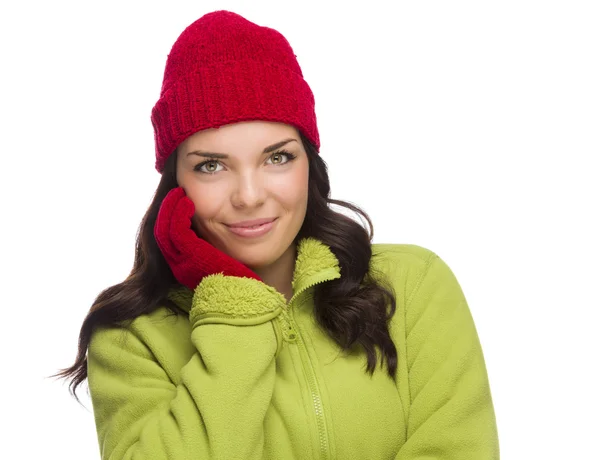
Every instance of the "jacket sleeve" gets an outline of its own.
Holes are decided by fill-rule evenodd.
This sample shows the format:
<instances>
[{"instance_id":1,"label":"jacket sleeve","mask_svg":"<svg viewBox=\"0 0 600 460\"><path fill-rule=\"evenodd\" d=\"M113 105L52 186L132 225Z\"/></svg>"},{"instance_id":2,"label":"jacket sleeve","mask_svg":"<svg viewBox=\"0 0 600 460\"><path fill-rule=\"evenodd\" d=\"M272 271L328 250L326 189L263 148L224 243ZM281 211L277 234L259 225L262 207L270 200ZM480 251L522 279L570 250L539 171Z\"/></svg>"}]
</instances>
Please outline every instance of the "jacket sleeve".
<instances>
[{"instance_id":1,"label":"jacket sleeve","mask_svg":"<svg viewBox=\"0 0 600 460\"><path fill-rule=\"evenodd\" d=\"M395 460L499 460L499 447L496 420L484 357L472 316L461 287L448 265L436 253L431 253L427 268L407 301L406 314L406 364L408 368L410 403L408 414L407 439L397 455Z\"/></svg>"},{"instance_id":2,"label":"jacket sleeve","mask_svg":"<svg viewBox=\"0 0 600 460\"><path fill-rule=\"evenodd\" d=\"M190 314L191 340L197 350L181 370L181 383L174 384L144 342L131 329L105 328L94 332L88 351L88 381L102 460L208 459L263 459L263 421L272 396L275 378L275 359L282 345L282 322L287 315L285 298L273 288L257 280L216 274L204 278L194 292Z\"/></svg>"}]
</instances>

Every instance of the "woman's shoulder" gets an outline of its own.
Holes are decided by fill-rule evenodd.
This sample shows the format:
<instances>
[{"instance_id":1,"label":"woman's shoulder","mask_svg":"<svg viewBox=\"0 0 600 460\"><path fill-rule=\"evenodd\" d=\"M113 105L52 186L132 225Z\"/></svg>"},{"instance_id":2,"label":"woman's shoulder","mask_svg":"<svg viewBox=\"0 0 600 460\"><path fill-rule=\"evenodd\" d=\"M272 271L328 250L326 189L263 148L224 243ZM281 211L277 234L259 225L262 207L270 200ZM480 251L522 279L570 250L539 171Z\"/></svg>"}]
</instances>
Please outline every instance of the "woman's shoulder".
<instances>
[{"instance_id":1,"label":"woman's shoulder","mask_svg":"<svg viewBox=\"0 0 600 460\"><path fill-rule=\"evenodd\" d=\"M408 300L424 283L426 279L430 279L428 288L433 288L452 285L458 283L451 269L443 259L434 250L416 244L384 243L372 244L372 256L370 264L370 273L376 278L383 278L385 282L390 282L397 296L406 298L401 300Z\"/></svg>"},{"instance_id":2,"label":"woman's shoulder","mask_svg":"<svg viewBox=\"0 0 600 460\"><path fill-rule=\"evenodd\" d=\"M419 274L425 272L434 260L439 257L434 251L426 247L414 244L390 243L373 243L371 263L372 269L394 275L404 274L406 276L413 274Z\"/></svg>"},{"instance_id":3,"label":"woman's shoulder","mask_svg":"<svg viewBox=\"0 0 600 460\"><path fill-rule=\"evenodd\" d=\"M109 326L102 326L95 329L91 335L90 348L115 347L122 350L127 349L131 351L137 350L137 352L150 354L158 349L170 346L189 347L186 339L189 335L190 327L186 314L177 314L167 307L166 303L161 303L153 310L139 315L134 318Z\"/></svg>"}]
</instances>

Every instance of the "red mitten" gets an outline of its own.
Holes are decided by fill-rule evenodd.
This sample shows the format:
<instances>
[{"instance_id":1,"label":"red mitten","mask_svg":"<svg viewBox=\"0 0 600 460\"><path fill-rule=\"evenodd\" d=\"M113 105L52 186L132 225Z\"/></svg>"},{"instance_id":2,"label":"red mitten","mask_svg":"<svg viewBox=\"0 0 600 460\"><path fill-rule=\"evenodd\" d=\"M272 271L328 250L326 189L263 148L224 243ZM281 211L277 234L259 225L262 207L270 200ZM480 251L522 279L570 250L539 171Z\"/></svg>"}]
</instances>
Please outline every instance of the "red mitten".
<instances>
[{"instance_id":1,"label":"red mitten","mask_svg":"<svg viewBox=\"0 0 600 460\"><path fill-rule=\"evenodd\" d=\"M198 237L191 227L191 220L195 211L195 207L192 201L187 197L183 188L178 187L171 190L162 202L157 218L154 229L155 238L176 279L182 284L194 291L204 276L212 274L221 273L228 276L233 276L253 278L262 281L258 275L245 265L221 251L203 239Z\"/></svg>"}]
</instances>

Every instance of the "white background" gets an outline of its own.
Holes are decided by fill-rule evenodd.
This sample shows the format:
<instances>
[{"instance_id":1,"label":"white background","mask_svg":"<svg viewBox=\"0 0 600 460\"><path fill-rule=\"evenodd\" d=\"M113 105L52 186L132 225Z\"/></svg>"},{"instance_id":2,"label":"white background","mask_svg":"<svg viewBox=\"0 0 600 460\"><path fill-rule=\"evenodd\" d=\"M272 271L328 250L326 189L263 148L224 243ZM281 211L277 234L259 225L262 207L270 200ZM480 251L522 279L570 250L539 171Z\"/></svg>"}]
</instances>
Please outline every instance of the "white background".
<instances>
[{"instance_id":1,"label":"white background","mask_svg":"<svg viewBox=\"0 0 600 460\"><path fill-rule=\"evenodd\" d=\"M329 165L333 197L350 201L366 209L375 223L375 242L419 244L436 252L451 266L467 296L485 354L504 459L597 458L600 400L598 310L600 306L599 234L600 72L600 18L598 2L545 0L366 2L199 1L3 2L0 13L1 80L0 129L2 156L2 335L2 458L99 459L93 415L85 385L80 393L87 410L75 403L63 383L44 378L74 360L80 324L98 292L125 279L133 262L135 233L160 178L154 167L154 147L150 111L159 94L166 57L174 40L187 25L212 9L231 9L252 21L281 31L292 45L316 99L323 157Z\"/></svg>"}]
</instances>

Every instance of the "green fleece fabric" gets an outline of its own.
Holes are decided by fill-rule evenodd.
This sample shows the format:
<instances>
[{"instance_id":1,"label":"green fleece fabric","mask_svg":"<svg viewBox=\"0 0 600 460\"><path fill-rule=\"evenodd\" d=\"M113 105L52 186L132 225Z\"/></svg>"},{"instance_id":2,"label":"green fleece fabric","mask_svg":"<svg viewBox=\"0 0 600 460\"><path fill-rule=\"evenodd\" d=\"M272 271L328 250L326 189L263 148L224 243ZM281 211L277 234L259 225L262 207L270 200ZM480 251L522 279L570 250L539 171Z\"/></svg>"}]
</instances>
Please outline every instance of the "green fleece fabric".
<instances>
[{"instance_id":1,"label":"green fleece fabric","mask_svg":"<svg viewBox=\"0 0 600 460\"><path fill-rule=\"evenodd\" d=\"M485 362L475 325L461 287L448 265L432 251L416 245L374 243L370 269L374 276L388 276L395 290L397 310L389 325L398 353L398 370L395 380L379 367L372 377L365 372L365 353L360 346L345 354L314 321L314 286L340 277L339 263L329 247L312 237L299 241L290 302L274 289L257 280L216 275L204 278L194 292L183 286L172 290L168 296L189 315L168 315L166 307L136 318L125 329L105 328L94 331L88 352L88 380L102 460L217 459L227 460L292 459L499 460L498 432Z\"/></svg>"}]
</instances>

